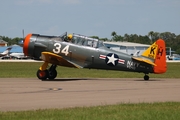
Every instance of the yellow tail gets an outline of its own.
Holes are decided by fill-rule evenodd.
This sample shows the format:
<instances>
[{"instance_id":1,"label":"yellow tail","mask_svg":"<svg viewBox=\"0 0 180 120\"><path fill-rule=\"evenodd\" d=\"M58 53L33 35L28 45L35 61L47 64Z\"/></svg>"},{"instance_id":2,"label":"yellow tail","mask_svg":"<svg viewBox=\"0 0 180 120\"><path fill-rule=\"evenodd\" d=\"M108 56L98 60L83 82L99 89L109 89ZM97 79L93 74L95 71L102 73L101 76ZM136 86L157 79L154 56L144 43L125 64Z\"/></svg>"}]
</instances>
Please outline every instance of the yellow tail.
<instances>
[{"instance_id":1,"label":"yellow tail","mask_svg":"<svg viewBox=\"0 0 180 120\"><path fill-rule=\"evenodd\" d=\"M167 68L166 61L166 49L164 40L160 39L158 40L151 45L147 50L142 53L142 56L149 59L155 64L154 69L154 73L157 73L158 74L166 72Z\"/></svg>"}]
</instances>

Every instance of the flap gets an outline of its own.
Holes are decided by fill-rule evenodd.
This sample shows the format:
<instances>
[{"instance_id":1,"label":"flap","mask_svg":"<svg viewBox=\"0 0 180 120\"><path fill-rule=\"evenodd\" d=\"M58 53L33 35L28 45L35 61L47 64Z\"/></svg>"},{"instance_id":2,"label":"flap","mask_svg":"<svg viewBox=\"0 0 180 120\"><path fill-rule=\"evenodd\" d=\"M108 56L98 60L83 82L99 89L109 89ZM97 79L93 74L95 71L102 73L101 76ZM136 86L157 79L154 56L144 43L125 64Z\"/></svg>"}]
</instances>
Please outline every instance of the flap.
<instances>
[{"instance_id":1,"label":"flap","mask_svg":"<svg viewBox=\"0 0 180 120\"><path fill-rule=\"evenodd\" d=\"M61 66L72 67L76 68L80 68L81 67L77 65L71 62L70 62L62 57L56 54L49 52L42 52L41 55L42 60L49 63Z\"/></svg>"},{"instance_id":2,"label":"flap","mask_svg":"<svg viewBox=\"0 0 180 120\"><path fill-rule=\"evenodd\" d=\"M144 62L148 64L150 64L154 66L156 66L156 64L151 61L147 59L145 59L138 57L133 57L135 56L131 57L135 60L142 62Z\"/></svg>"}]
</instances>

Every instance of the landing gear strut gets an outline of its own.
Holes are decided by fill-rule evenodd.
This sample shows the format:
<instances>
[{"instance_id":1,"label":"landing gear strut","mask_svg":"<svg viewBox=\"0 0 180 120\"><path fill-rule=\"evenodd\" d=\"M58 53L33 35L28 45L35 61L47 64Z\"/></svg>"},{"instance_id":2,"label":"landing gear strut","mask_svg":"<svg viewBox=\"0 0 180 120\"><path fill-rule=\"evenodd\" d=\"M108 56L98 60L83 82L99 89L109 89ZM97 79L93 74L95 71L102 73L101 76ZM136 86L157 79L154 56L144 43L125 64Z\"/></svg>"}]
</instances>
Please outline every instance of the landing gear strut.
<instances>
[{"instance_id":1,"label":"landing gear strut","mask_svg":"<svg viewBox=\"0 0 180 120\"><path fill-rule=\"evenodd\" d=\"M146 73L144 76L144 80L149 80L149 77Z\"/></svg>"},{"instance_id":2,"label":"landing gear strut","mask_svg":"<svg viewBox=\"0 0 180 120\"><path fill-rule=\"evenodd\" d=\"M51 80L55 79L57 75L56 67L58 66L55 65L51 65L51 66L48 70L49 74L48 78Z\"/></svg>"},{"instance_id":3,"label":"landing gear strut","mask_svg":"<svg viewBox=\"0 0 180 120\"><path fill-rule=\"evenodd\" d=\"M51 80L55 79L57 75L56 67L58 66L54 65L50 65L52 66L47 70L48 63L47 62L43 63L43 64L39 69L37 72L37 77L42 80L46 80L47 78Z\"/></svg>"}]
</instances>

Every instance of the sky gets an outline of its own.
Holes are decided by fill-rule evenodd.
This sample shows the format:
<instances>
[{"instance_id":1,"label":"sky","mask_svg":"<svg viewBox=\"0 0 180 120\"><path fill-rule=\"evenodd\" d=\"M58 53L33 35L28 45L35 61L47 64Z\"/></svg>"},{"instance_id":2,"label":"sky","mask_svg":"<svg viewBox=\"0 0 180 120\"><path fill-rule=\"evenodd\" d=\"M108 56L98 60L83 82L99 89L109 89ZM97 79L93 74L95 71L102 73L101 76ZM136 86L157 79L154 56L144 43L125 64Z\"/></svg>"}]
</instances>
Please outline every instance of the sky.
<instances>
[{"instance_id":1,"label":"sky","mask_svg":"<svg viewBox=\"0 0 180 120\"><path fill-rule=\"evenodd\" d=\"M146 35L151 31L158 32L169 32L174 33L179 36L180 32L180 0L0 0L0 36L6 36L12 38L19 37L23 37L22 31L24 30L25 37L29 33L33 33L47 35L55 35L59 36L65 32L70 33L75 33L88 36L97 36L101 38L105 38L112 39L111 33L114 31L119 35L129 34Z\"/></svg>"}]
</instances>

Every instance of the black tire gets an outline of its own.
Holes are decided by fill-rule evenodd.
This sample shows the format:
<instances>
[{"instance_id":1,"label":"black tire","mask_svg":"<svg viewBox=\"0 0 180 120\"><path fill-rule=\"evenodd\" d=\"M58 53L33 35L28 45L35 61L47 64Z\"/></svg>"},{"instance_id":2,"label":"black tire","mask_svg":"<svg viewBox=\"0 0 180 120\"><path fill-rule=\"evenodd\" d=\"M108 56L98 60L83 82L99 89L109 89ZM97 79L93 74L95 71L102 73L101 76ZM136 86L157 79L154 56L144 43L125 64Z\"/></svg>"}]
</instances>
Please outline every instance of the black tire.
<instances>
[{"instance_id":1,"label":"black tire","mask_svg":"<svg viewBox=\"0 0 180 120\"><path fill-rule=\"evenodd\" d=\"M149 76L147 75L145 75L144 78L144 80L149 80Z\"/></svg>"},{"instance_id":2,"label":"black tire","mask_svg":"<svg viewBox=\"0 0 180 120\"><path fill-rule=\"evenodd\" d=\"M47 77L51 80L55 79L57 75L57 71L55 70L51 70L53 71L49 71L49 76Z\"/></svg>"},{"instance_id":3,"label":"black tire","mask_svg":"<svg viewBox=\"0 0 180 120\"><path fill-rule=\"evenodd\" d=\"M46 80L47 79L49 75L47 74L49 74L48 71L49 70L43 70L45 71L38 70L37 73L37 77L41 80Z\"/></svg>"}]
</instances>

